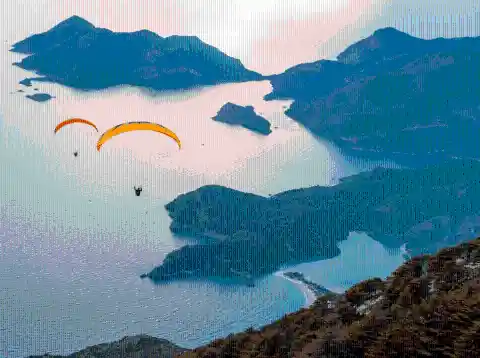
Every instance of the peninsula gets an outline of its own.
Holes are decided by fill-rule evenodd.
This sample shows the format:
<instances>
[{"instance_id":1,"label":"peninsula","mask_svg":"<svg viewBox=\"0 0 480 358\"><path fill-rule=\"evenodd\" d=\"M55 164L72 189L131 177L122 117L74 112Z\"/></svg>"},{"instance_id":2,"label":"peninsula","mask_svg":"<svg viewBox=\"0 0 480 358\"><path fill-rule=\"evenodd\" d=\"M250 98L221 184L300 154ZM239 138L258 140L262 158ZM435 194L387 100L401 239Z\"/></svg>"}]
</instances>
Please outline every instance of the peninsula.
<instances>
[{"instance_id":1,"label":"peninsula","mask_svg":"<svg viewBox=\"0 0 480 358\"><path fill-rule=\"evenodd\" d=\"M318 284L305 278L303 274L299 272L284 272L283 275L284 276L293 280L299 281L300 282L304 284L314 293L316 297L319 297L326 294L334 294L333 292Z\"/></svg>"},{"instance_id":2,"label":"peninsula","mask_svg":"<svg viewBox=\"0 0 480 358\"><path fill-rule=\"evenodd\" d=\"M220 108L216 116L212 117L212 120L233 125L241 126L258 134L267 135L271 133L270 124L266 119L256 114L254 110L253 106L249 106L243 107L230 102L228 102Z\"/></svg>"},{"instance_id":3,"label":"peninsula","mask_svg":"<svg viewBox=\"0 0 480 358\"><path fill-rule=\"evenodd\" d=\"M45 32L33 35L13 45L11 51L29 55L14 65L26 70L36 72L39 76L22 80L22 84L31 85L32 81L42 81L53 82L81 90L97 90L122 85L144 87L159 91L166 90L179 90L223 83L261 80L263 77L258 73L246 69L240 61L225 54L216 48L205 43L195 36L174 36L162 37L148 30L142 30L134 32L114 32L110 30L96 27L91 23L78 16L72 16Z\"/></svg>"},{"instance_id":4,"label":"peninsula","mask_svg":"<svg viewBox=\"0 0 480 358\"><path fill-rule=\"evenodd\" d=\"M309 188L292 190L267 197L246 193L216 185L209 185L179 196L165 206L172 220L169 230L178 235L210 239L196 245L186 245L168 254L162 264L143 276L156 281L203 278L244 280L272 273L283 267L303 262L332 258L340 253L336 243L347 238L351 231L364 232L388 248L399 248L404 244L412 255L435 252L440 248L473 238L480 232L480 168L480 161L452 160L441 165L432 165L422 169L388 169L380 168L342 179L339 184L331 187L316 186Z\"/></svg>"},{"instance_id":5,"label":"peninsula","mask_svg":"<svg viewBox=\"0 0 480 358\"><path fill-rule=\"evenodd\" d=\"M322 60L295 66L278 75L268 76L274 90L264 98L268 100L281 99L295 100L285 114L305 127L317 136L333 142L346 154L380 160L389 159L411 167L437 163L453 158L480 158L477 142L480 118L480 82L471 78L480 78L480 37L425 40L411 36L393 28L384 28L376 31L370 36L350 46L337 57L337 61Z\"/></svg>"}]
</instances>

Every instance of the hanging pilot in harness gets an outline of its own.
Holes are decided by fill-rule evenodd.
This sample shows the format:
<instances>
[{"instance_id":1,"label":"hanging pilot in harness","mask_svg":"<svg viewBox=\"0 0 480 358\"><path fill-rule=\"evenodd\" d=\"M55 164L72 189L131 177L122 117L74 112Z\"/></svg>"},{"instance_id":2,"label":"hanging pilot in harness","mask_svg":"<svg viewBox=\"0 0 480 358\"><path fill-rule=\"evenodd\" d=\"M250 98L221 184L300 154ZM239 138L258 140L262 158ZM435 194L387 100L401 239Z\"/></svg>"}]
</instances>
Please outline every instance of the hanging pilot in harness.
<instances>
[{"instance_id":1,"label":"hanging pilot in harness","mask_svg":"<svg viewBox=\"0 0 480 358\"><path fill-rule=\"evenodd\" d=\"M142 187L141 186L137 188L137 187L134 186L134 188L136 196L140 196L142 189Z\"/></svg>"}]
</instances>

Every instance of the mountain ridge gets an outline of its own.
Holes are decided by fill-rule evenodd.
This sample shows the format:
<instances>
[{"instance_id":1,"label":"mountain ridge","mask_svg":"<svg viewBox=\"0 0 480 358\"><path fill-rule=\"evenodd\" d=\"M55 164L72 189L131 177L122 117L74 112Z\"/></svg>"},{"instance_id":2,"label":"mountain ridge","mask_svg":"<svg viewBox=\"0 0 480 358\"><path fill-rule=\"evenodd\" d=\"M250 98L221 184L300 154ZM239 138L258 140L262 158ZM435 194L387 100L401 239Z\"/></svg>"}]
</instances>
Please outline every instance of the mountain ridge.
<instances>
[{"instance_id":1,"label":"mountain ridge","mask_svg":"<svg viewBox=\"0 0 480 358\"><path fill-rule=\"evenodd\" d=\"M285 114L299 123L316 136L332 142L347 156L379 160L389 160L401 165L421 167L428 164L440 163L453 158L480 159L474 138L480 127L480 106L478 100L480 96L480 81L471 80L480 77L480 37L420 39L392 28L376 30L372 35L349 46L339 54L336 61L323 60L294 66L280 74L269 77L273 91L265 96L265 100L287 99L294 101Z\"/></svg>"}]
</instances>

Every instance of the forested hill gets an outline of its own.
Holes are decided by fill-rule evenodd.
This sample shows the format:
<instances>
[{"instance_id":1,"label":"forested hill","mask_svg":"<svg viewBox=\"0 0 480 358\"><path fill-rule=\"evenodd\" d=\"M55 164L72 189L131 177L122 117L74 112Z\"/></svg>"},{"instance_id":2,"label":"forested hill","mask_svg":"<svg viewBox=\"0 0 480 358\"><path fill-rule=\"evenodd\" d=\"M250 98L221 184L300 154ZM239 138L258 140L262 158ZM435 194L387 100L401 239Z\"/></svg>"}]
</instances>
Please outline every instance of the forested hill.
<instances>
[{"instance_id":1,"label":"forested hill","mask_svg":"<svg viewBox=\"0 0 480 358\"><path fill-rule=\"evenodd\" d=\"M452 160L441 165L430 166L423 169L388 169L380 168L342 179L339 184L331 187L318 186L288 191L268 198L215 185L204 186L180 196L165 206L171 218L171 231L178 235L199 238L198 244L185 246L168 254L162 264L146 275L156 282L182 279L213 278L249 280L274 272L282 267L298 263L334 257L340 253L336 243L347 238L351 231L364 232L387 247L398 248L405 244L413 254L432 253L443 247L472 239L480 234L480 161Z\"/></svg>"},{"instance_id":2,"label":"forested hill","mask_svg":"<svg viewBox=\"0 0 480 358\"><path fill-rule=\"evenodd\" d=\"M203 42L197 36L176 36L162 37L148 30L143 30L132 32L116 32L95 26L79 16L72 16L45 32L33 35L14 44L11 51L30 55L13 65L36 72L40 77L26 79L26 83L31 83L32 80L54 82L82 90L102 89L120 85L127 85L150 88L156 90L176 90L223 83L258 80L262 78L260 74L246 69L240 61Z\"/></svg>"},{"instance_id":3,"label":"forested hill","mask_svg":"<svg viewBox=\"0 0 480 358\"><path fill-rule=\"evenodd\" d=\"M337 61L322 60L311 63L299 64L278 75L269 77L274 89L265 99L291 99L295 101L285 113L300 123L317 136L332 141L346 154L382 160L386 158L405 165L421 167L425 164L437 163L453 158L480 158L476 140L480 128L480 38L440 38L428 40L414 37L393 28L384 28L376 31L370 36L349 46L338 56Z\"/></svg>"}]
</instances>

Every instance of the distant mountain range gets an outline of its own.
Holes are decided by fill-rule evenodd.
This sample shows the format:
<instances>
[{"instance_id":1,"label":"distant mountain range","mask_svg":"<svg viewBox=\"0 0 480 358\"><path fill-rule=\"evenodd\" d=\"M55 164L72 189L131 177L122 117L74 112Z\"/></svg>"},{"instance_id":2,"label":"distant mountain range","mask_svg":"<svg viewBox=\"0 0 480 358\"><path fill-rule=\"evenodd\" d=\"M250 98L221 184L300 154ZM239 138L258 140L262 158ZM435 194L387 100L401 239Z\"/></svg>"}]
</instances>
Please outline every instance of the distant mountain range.
<instances>
[{"instance_id":1,"label":"distant mountain range","mask_svg":"<svg viewBox=\"0 0 480 358\"><path fill-rule=\"evenodd\" d=\"M119 85L128 85L145 87L157 90L175 90L223 83L259 80L263 78L260 74L245 68L239 60L226 55L216 48L205 43L195 36L176 36L162 37L148 30L142 30L134 32L115 32L102 28L98 28L81 17L72 16L45 32L33 35L13 45L11 51L30 55L14 64L26 70L34 71L42 77L26 79L30 80L54 82L71 87L84 90L101 89Z\"/></svg>"},{"instance_id":2,"label":"distant mountain range","mask_svg":"<svg viewBox=\"0 0 480 358\"><path fill-rule=\"evenodd\" d=\"M375 159L392 159L401 164L416 166L443 161L452 158L480 158L477 142L480 131L480 37L427 40L416 38L392 28L385 28L376 31L370 36L350 46L337 57L338 61L323 60L295 66L278 75L268 76L274 90L265 99L291 99L295 101L286 112L288 116L299 122L315 135L332 141L347 154L371 157Z\"/></svg>"},{"instance_id":3,"label":"distant mountain range","mask_svg":"<svg viewBox=\"0 0 480 358\"><path fill-rule=\"evenodd\" d=\"M13 45L12 51L30 55L14 65L38 73L37 81L49 81L84 90L106 88L123 84L150 88L156 90L175 90L222 83L267 80L271 82L273 89L264 99L293 99L294 103L285 113L316 135L333 142L346 154L377 159L389 159L408 166L421 166L454 158L480 158L476 143L480 130L480 37L426 40L414 37L393 28L379 29L367 38L353 44L339 54L336 61L322 60L295 66L278 75L266 76L246 69L239 60L228 56L194 36L176 36L162 37L148 30L125 33L98 28L78 16L72 16L46 32L31 36Z\"/></svg>"}]
</instances>

